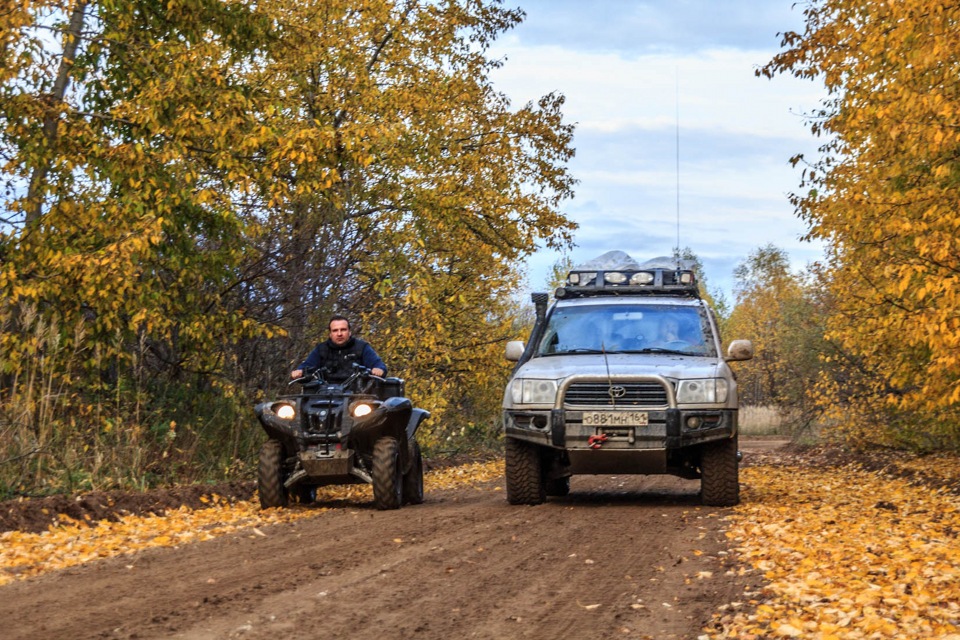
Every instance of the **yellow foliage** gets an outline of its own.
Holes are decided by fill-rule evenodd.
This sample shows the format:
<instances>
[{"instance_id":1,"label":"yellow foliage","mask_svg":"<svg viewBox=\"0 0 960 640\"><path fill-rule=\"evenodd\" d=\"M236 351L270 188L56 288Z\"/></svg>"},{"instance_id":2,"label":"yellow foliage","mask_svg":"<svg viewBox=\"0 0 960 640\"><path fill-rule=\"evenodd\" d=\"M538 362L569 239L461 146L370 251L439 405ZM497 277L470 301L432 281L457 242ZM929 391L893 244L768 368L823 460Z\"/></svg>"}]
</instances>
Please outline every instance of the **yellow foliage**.
<instances>
[{"instance_id":1,"label":"yellow foliage","mask_svg":"<svg viewBox=\"0 0 960 640\"><path fill-rule=\"evenodd\" d=\"M381 288L382 295L364 321L377 336L379 352L389 356L393 373L407 379L407 394L432 414L417 435L426 447L449 447L479 422L487 437L498 425L501 394L510 370L509 364L503 356L504 343L513 337L513 307L509 297L515 282L515 271L501 259L482 249L476 252L439 258L429 255L421 257L414 253L392 257L389 272L410 274ZM424 235L419 240L432 246L443 242L443 238ZM490 274L478 279L479 273Z\"/></svg>"},{"instance_id":2,"label":"yellow foliage","mask_svg":"<svg viewBox=\"0 0 960 640\"><path fill-rule=\"evenodd\" d=\"M2 168L10 223L0 231L0 370L22 385L37 343L24 331L22 309L32 308L62 332L58 377L67 390L96 396L127 414L118 424L139 422L143 405L179 385L223 390L213 381L230 378L241 392L260 393L297 354L274 355L276 351L303 347L334 310L362 318L362 336L371 340L421 405L437 413L425 434L439 441L471 423L494 427L503 360L499 344L512 336L505 299L521 285L520 261L541 246L564 246L575 226L559 210L575 184L565 165L572 156L572 126L563 122L563 96L552 94L516 109L494 89L490 75L502 62L486 57L491 41L523 19L523 12L497 2L401 3L391 0L268 0L252 3L201 0L161 4L147 16L126 2L98 4L96 12L74 13L81 25L75 34L49 32L49 1L20 3L0 15L0 146L9 151ZM80 38L84 55L70 59L66 44ZM248 441L245 424L223 442ZM93 455L77 463L80 477L97 461ZM15 437L16 459L30 448ZM52 78L68 81L51 95Z\"/></svg>"},{"instance_id":3,"label":"yellow foliage","mask_svg":"<svg viewBox=\"0 0 960 640\"><path fill-rule=\"evenodd\" d=\"M761 71L767 75L786 72L802 77L822 77L831 97L824 102L822 116L810 120L813 133L829 138L804 182L805 194L793 196L798 214L809 222L811 237L823 240L828 246L826 281L837 306L830 319L827 334L848 356L855 387L870 392L855 399L861 420L890 408L919 415L935 413L940 424L957 421L960 377L960 328L956 321L960 300L960 235L960 167L955 117L960 110L960 99L954 71L960 63L960 6L922 0L870 3L853 0L827 0L806 9L807 29L803 35L791 34L785 39L786 49ZM849 401L842 389L851 383L849 378L821 388L824 404L839 406ZM939 436L956 445L960 434L943 428Z\"/></svg>"}]
</instances>

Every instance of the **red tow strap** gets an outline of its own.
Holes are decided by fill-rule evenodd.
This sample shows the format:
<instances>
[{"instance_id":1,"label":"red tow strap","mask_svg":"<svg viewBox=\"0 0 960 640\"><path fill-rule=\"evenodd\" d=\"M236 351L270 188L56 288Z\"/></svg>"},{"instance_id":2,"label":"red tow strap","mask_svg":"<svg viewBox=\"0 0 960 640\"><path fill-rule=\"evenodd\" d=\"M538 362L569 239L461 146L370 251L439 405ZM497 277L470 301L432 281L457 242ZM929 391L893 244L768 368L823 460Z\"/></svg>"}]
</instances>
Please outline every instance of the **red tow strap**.
<instances>
[{"instance_id":1,"label":"red tow strap","mask_svg":"<svg viewBox=\"0 0 960 640\"><path fill-rule=\"evenodd\" d=\"M602 444L608 440L608 436L605 434L600 434L588 437L588 445L593 449L599 449L602 445Z\"/></svg>"}]
</instances>

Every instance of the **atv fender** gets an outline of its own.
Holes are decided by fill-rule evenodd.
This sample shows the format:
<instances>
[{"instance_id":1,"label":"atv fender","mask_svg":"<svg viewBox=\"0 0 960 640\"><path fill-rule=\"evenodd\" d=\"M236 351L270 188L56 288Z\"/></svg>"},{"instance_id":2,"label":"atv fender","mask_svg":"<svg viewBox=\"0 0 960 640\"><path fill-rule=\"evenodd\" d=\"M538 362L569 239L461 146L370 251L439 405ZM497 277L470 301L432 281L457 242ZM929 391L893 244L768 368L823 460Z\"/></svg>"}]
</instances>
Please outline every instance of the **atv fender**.
<instances>
[{"instance_id":1,"label":"atv fender","mask_svg":"<svg viewBox=\"0 0 960 640\"><path fill-rule=\"evenodd\" d=\"M413 439L414 436L421 423L431 415L429 411L418 408L413 408L412 412L407 424L406 430L408 439Z\"/></svg>"},{"instance_id":2,"label":"atv fender","mask_svg":"<svg viewBox=\"0 0 960 640\"><path fill-rule=\"evenodd\" d=\"M385 400L370 414L362 418L355 418L350 432L350 439L353 448L365 454L372 453L376 442L383 437L391 437L397 440L400 445L402 466L406 467L407 427L412 411L412 404L408 398L394 397Z\"/></svg>"},{"instance_id":3,"label":"atv fender","mask_svg":"<svg viewBox=\"0 0 960 640\"><path fill-rule=\"evenodd\" d=\"M277 440L283 443L283 449L290 456L289 452L297 450L297 440L301 435L296 426L289 421L284 420L275 415L271 407L274 402L264 402L259 404L255 408L255 413L262 427L271 439Z\"/></svg>"}]
</instances>

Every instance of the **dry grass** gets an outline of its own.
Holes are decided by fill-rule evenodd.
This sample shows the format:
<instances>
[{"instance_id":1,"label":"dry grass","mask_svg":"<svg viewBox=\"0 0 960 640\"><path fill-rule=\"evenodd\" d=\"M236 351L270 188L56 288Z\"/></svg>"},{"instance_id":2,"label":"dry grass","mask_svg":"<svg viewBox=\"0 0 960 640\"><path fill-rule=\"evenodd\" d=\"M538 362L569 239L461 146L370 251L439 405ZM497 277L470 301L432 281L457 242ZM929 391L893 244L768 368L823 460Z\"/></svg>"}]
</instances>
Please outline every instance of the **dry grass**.
<instances>
[{"instance_id":1,"label":"dry grass","mask_svg":"<svg viewBox=\"0 0 960 640\"><path fill-rule=\"evenodd\" d=\"M742 434L751 436L766 435L775 435L788 436L792 435L785 415L780 409L774 406L744 406L739 409L739 427Z\"/></svg>"}]
</instances>

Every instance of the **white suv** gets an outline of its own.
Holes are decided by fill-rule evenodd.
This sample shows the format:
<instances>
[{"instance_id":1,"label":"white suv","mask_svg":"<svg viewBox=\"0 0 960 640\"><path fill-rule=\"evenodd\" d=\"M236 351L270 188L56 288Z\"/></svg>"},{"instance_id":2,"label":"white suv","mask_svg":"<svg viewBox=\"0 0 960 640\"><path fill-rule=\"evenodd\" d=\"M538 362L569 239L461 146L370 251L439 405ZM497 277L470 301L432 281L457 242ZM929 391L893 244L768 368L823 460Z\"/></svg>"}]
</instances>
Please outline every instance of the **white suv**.
<instances>
[{"instance_id":1,"label":"white suv","mask_svg":"<svg viewBox=\"0 0 960 640\"><path fill-rule=\"evenodd\" d=\"M570 272L566 284L555 292L556 301L547 309L547 294L532 294L538 316L528 343L508 342L505 356L518 363L506 388L503 403L506 446L506 480L508 501L513 504L540 504L548 496L567 495L572 474L668 474L701 479L701 502L714 506L730 506L739 503L739 454L737 440L737 384L728 362L752 358L752 344L745 340L733 340L724 358L715 315L700 295L691 263L661 257L640 265L622 252L610 252Z\"/></svg>"}]
</instances>

